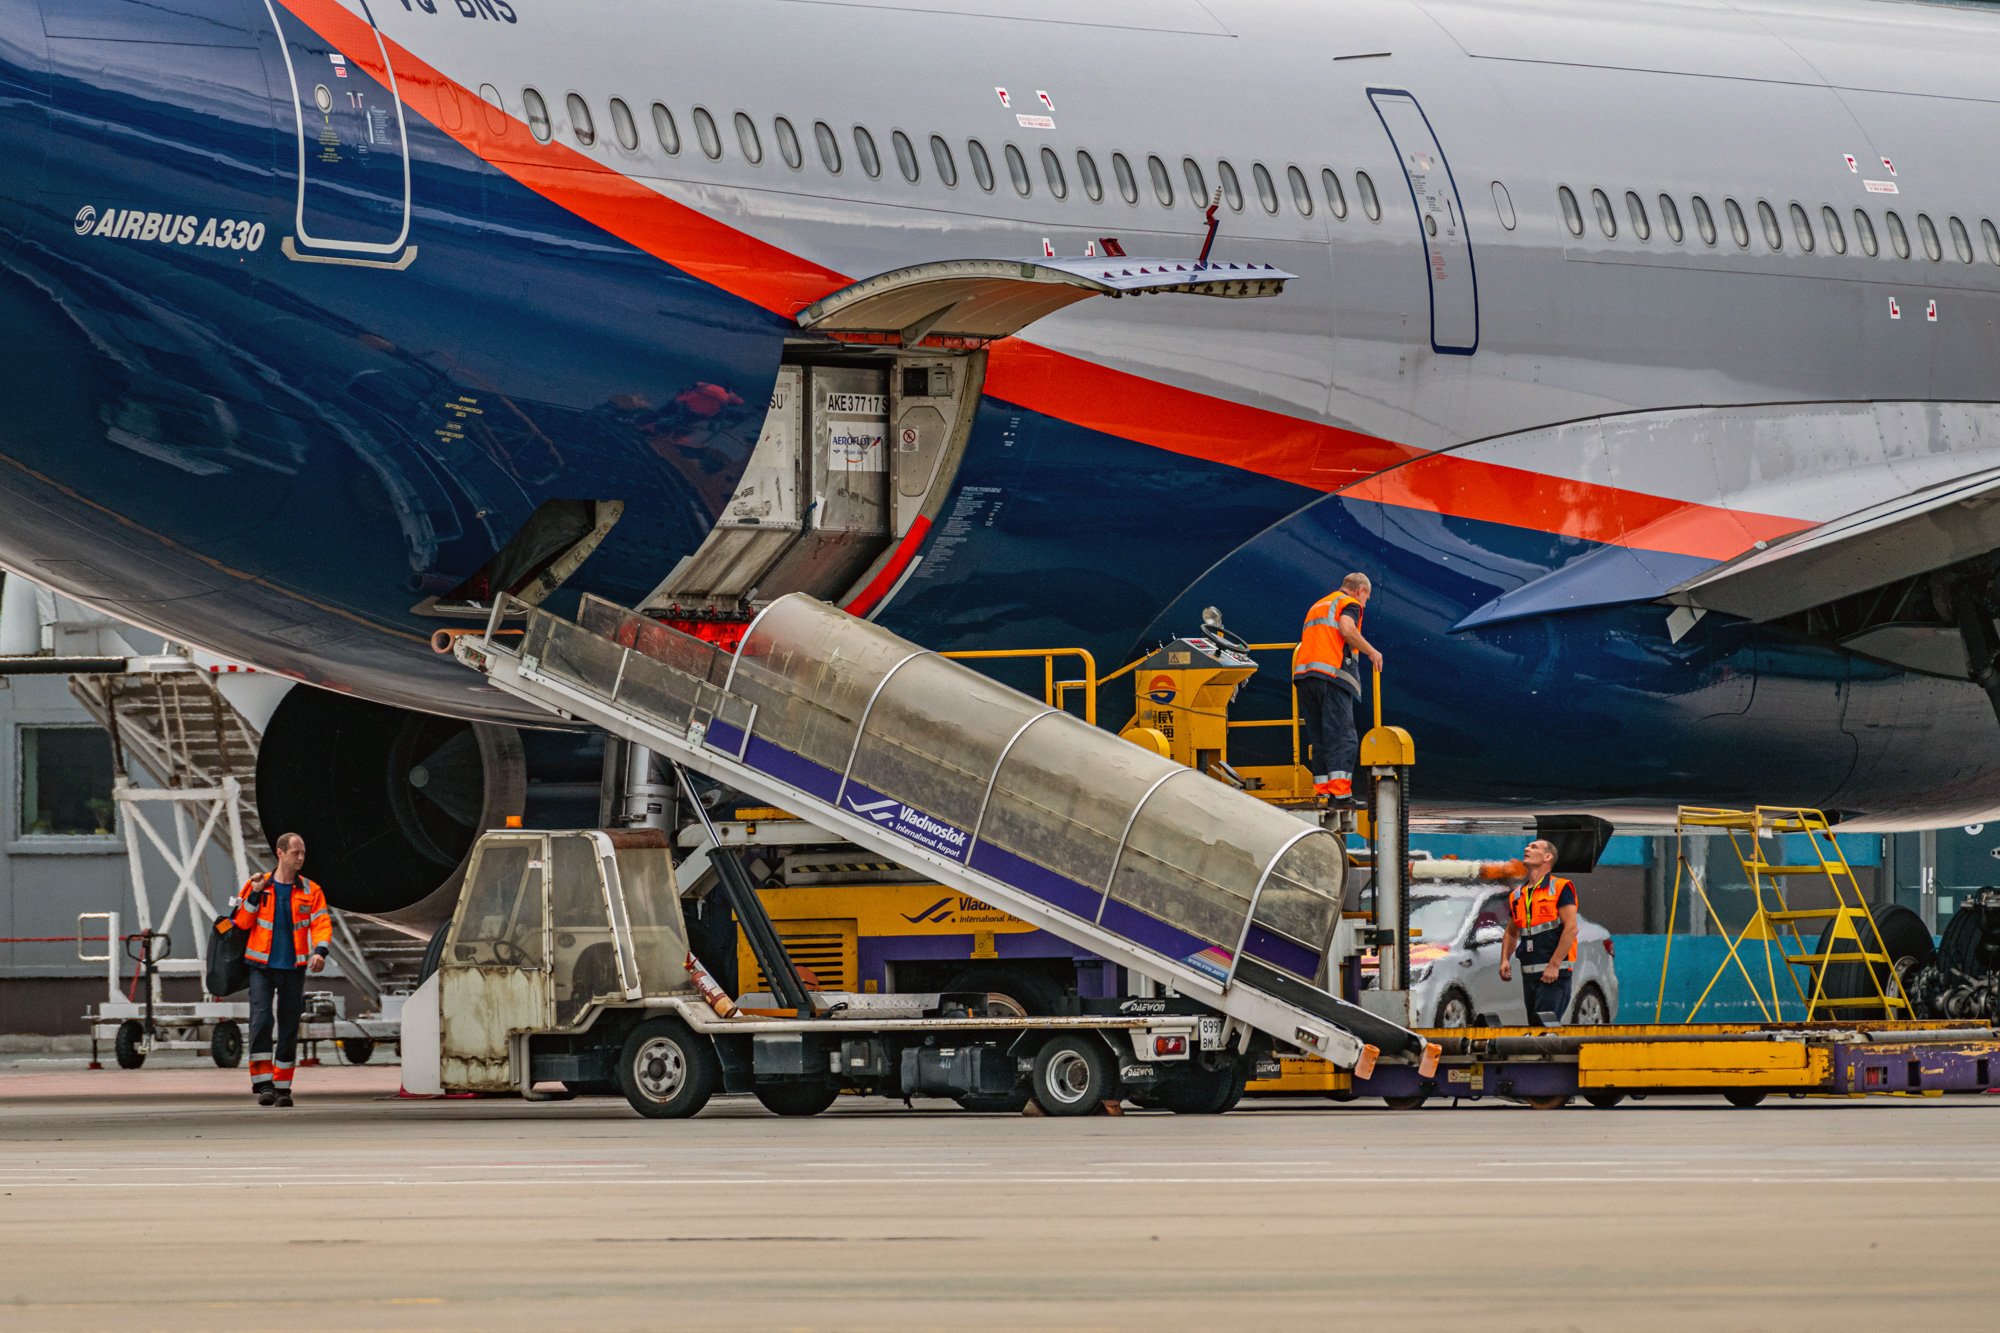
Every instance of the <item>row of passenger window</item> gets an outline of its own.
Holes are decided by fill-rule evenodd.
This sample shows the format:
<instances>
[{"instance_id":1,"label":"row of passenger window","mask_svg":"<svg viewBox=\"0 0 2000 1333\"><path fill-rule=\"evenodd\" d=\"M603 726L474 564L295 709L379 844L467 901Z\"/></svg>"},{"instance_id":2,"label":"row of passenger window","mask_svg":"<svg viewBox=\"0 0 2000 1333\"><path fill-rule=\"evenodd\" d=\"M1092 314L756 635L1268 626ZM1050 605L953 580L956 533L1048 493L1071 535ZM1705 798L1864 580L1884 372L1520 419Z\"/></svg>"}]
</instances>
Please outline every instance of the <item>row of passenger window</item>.
<instances>
[{"instance_id":1,"label":"row of passenger window","mask_svg":"<svg viewBox=\"0 0 2000 1333\"><path fill-rule=\"evenodd\" d=\"M811 132L820 166L837 176L846 168L841 136L825 121L815 121ZM720 160L726 152L719 124L708 108L697 106L690 112L696 142L707 159ZM850 131L855 164L870 179L881 178L885 165L872 132L857 124ZM1058 200L1070 193L1069 163L1052 147L1042 147L1037 155L1045 188ZM1008 182L1019 196L1030 197L1036 187L1027 155L1012 142L1000 145ZM779 156L792 171L805 167L805 151L799 131L783 116L773 118L772 129ZM732 118L738 150L750 165L762 165L766 155L760 126L740 110ZM1145 157L1146 178L1154 197L1164 208L1176 205L1176 174L1159 155ZM1077 185L1092 202L1103 202L1108 191L1095 157L1081 148L1073 154ZM641 131L630 107L621 97L608 100L613 134L625 151L638 151ZM924 169L915 142L899 129L889 136L897 170L908 183L919 183ZM571 135L586 148L599 139L590 103L578 93L566 97ZM677 157L684 147L679 125L668 106L654 102L650 113L659 149ZM968 138L964 150L974 183L986 193L997 189L996 167L983 142ZM961 180L956 152L944 137L931 134L927 145L937 178L950 189ZM1264 212L1276 215L1283 205L1276 178L1263 162L1250 164L1251 189ZM1141 201L1140 177L1124 152L1112 152L1110 162L1115 191L1130 205ZM1292 208L1300 215L1310 217L1318 206L1306 172L1294 164L1283 171ZM539 141L550 142L555 131L545 98L531 86L522 94L529 128ZM1214 174L1224 202L1234 211L1244 211L1247 196L1233 163L1218 160ZM1188 199L1199 209L1211 199L1204 165L1188 156L1179 164ZM1346 219L1350 210L1342 178L1331 168L1320 169L1320 185L1326 206L1336 218ZM1360 211L1371 222L1382 219L1381 199L1368 172L1356 171L1353 178Z\"/></svg>"},{"instance_id":2,"label":"row of passenger window","mask_svg":"<svg viewBox=\"0 0 2000 1333\"><path fill-rule=\"evenodd\" d=\"M1787 207L1791 239L1801 252L1813 253L1822 241L1834 254L1846 254L1850 243L1841 213L1830 205L1821 205L1817 227L1807 206L1794 202ZM1755 205L1759 232L1771 253L1784 250L1788 232L1775 206L1760 198ZM1636 191L1624 193L1625 216L1632 235L1644 243L1653 237L1653 220L1646 203ZM1734 197L1721 200L1729 236L1740 250L1752 247L1753 235L1746 212ZM1855 246L1864 254L1873 258L1882 252L1878 234L1868 210L1856 208L1851 212ZM1705 197L1694 195L1689 198L1696 232L1704 246L1721 244L1717 221ZM1608 240L1617 238L1620 228L1618 212L1606 191L1594 188L1589 193L1599 229ZM1898 211L1885 210L1883 220L1891 251L1899 258L1911 259L1914 252L1908 229ZM1916 213L1917 233L1923 251L1932 262L1943 262L1946 252L1943 237L1928 213ZM1684 242L1685 231L1679 207L1671 195L1659 194L1657 204L1660 228L1675 245ZM1961 263L1972 264L1977 256L1968 225L1955 215L1946 218L1952 253ZM1584 236L1587 221L1574 191L1565 184L1558 191L1565 224L1573 236ZM1978 223L1987 259L2000 266L2000 228L1989 218Z\"/></svg>"}]
</instances>

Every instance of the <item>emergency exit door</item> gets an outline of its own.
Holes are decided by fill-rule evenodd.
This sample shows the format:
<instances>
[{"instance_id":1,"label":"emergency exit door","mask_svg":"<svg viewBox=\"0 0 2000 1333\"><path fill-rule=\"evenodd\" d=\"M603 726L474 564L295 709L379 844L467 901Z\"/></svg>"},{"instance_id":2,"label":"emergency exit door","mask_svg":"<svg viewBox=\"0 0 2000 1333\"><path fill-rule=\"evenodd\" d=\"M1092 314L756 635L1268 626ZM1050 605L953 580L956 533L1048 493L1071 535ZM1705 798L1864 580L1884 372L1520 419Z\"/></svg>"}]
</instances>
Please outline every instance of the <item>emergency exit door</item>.
<instances>
[{"instance_id":1,"label":"emergency exit door","mask_svg":"<svg viewBox=\"0 0 2000 1333\"><path fill-rule=\"evenodd\" d=\"M1415 209L1426 265L1431 317L1431 343L1435 353L1471 355L1478 349L1479 317L1475 266L1463 206L1446 157L1425 114L1411 92L1371 87L1367 92L1398 156Z\"/></svg>"},{"instance_id":2,"label":"emergency exit door","mask_svg":"<svg viewBox=\"0 0 2000 1333\"><path fill-rule=\"evenodd\" d=\"M370 49L350 55L335 47L275 0L264 1L278 35L287 80L296 116L298 191L295 226L297 248L379 261L402 253L408 240L411 214L410 169L403 112L387 50L370 18Z\"/></svg>"}]
</instances>

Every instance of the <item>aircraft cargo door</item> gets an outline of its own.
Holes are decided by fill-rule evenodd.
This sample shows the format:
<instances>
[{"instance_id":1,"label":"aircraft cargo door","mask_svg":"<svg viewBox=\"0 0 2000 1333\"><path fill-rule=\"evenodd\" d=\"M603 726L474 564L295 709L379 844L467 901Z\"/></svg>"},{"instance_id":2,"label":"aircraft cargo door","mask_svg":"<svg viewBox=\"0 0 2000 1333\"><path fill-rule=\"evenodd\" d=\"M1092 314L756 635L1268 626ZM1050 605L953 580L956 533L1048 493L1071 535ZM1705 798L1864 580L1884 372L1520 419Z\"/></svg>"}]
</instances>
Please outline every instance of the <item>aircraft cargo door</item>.
<instances>
[{"instance_id":1,"label":"aircraft cargo door","mask_svg":"<svg viewBox=\"0 0 2000 1333\"><path fill-rule=\"evenodd\" d=\"M337 257L373 264L395 262L404 252L411 226L410 170L403 111L386 48L371 27L366 51L342 52L275 0L264 0L278 35L285 79L276 86L291 93L295 122L298 179L295 234L286 250L293 258Z\"/></svg>"},{"instance_id":2,"label":"aircraft cargo door","mask_svg":"<svg viewBox=\"0 0 2000 1333\"><path fill-rule=\"evenodd\" d=\"M1415 208L1425 255L1430 299L1432 348L1440 354L1472 355L1478 348L1479 317L1475 267L1464 211L1447 159L1422 108L1408 91L1372 88L1367 91L1397 153Z\"/></svg>"}]
</instances>

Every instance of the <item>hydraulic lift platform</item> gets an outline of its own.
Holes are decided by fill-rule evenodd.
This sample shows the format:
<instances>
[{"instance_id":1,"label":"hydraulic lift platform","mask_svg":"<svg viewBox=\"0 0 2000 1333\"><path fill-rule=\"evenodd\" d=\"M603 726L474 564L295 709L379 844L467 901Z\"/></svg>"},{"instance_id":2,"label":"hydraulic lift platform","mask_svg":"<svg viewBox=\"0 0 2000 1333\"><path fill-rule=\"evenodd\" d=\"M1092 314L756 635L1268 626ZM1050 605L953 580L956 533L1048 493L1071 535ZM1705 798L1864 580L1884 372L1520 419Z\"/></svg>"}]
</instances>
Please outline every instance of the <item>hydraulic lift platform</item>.
<instances>
[{"instance_id":1,"label":"hydraulic lift platform","mask_svg":"<svg viewBox=\"0 0 2000 1333\"><path fill-rule=\"evenodd\" d=\"M1437 1050L1403 1024L1339 997L1337 961L1357 945L1340 909L1348 862L1343 838L799 593L766 606L733 654L605 601L584 597L576 621L501 600L485 632L454 639L454 653L498 688L564 717L591 723L973 896L1216 1010L1234 1026L1347 1069L1399 1062L1428 1075ZM525 629L499 631L511 614L525 614Z\"/></svg>"}]
</instances>

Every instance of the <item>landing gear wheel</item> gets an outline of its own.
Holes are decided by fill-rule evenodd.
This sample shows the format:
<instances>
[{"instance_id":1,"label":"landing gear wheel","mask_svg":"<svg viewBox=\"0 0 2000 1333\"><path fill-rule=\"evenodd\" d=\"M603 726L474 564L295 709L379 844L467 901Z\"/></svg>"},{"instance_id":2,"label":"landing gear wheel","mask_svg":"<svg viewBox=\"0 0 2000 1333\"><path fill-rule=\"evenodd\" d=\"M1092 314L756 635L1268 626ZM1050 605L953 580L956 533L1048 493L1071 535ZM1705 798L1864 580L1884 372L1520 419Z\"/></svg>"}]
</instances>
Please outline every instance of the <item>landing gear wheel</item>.
<instances>
[{"instance_id":1,"label":"landing gear wheel","mask_svg":"<svg viewBox=\"0 0 2000 1333\"><path fill-rule=\"evenodd\" d=\"M1600 1109L1610 1109L1617 1106L1625 1100L1626 1094L1615 1092L1594 1092L1583 1094L1583 1100L1591 1106Z\"/></svg>"},{"instance_id":2,"label":"landing gear wheel","mask_svg":"<svg viewBox=\"0 0 2000 1333\"><path fill-rule=\"evenodd\" d=\"M1433 1027L1439 1029L1463 1029L1473 1026L1473 1009L1468 996L1461 990L1453 988L1446 991L1439 1001Z\"/></svg>"},{"instance_id":3,"label":"landing gear wheel","mask_svg":"<svg viewBox=\"0 0 2000 1333\"><path fill-rule=\"evenodd\" d=\"M347 1062L354 1065L362 1065L368 1063L376 1049L373 1038L362 1036L337 1039L335 1045Z\"/></svg>"},{"instance_id":4,"label":"landing gear wheel","mask_svg":"<svg viewBox=\"0 0 2000 1333\"><path fill-rule=\"evenodd\" d=\"M114 1049L116 1062L120 1068L130 1070L141 1068L146 1058L146 1052L143 1048L145 1033L144 1026L137 1020L127 1019L120 1024L115 1035Z\"/></svg>"},{"instance_id":5,"label":"landing gear wheel","mask_svg":"<svg viewBox=\"0 0 2000 1333\"><path fill-rule=\"evenodd\" d=\"M419 986L437 972L441 964L451 923L447 921L437 928L427 945L420 966L417 982Z\"/></svg>"},{"instance_id":6,"label":"landing gear wheel","mask_svg":"<svg viewBox=\"0 0 2000 1333\"><path fill-rule=\"evenodd\" d=\"M1881 903L1871 906L1871 916L1892 964L1849 962L1828 964L1824 971L1823 994L1832 999L1874 999L1880 993L1895 994L1891 976L1907 995L1907 984L1919 970L1933 960L1937 949L1919 914L1899 904ZM1912 1012L1900 1008L1841 1006L1836 1012L1841 1019L1913 1017ZM1818 942L1817 953L1855 952L1853 939L1837 945L1832 935L1839 922L1829 922ZM1867 926L1856 922L1864 952L1876 952L1876 942Z\"/></svg>"},{"instance_id":7,"label":"landing gear wheel","mask_svg":"<svg viewBox=\"0 0 2000 1333\"><path fill-rule=\"evenodd\" d=\"M212 1060L218 1068L229 1069L240 1067L244 1052L244 1041L241 1027L233 1021L224 1021L217 1024L212 1033L210 1048Z\"/></svg>"},{"instance_id":8,"label":"landing gear wheel","mask_svg":"<svg viewBox=\"0 0 2000 1333\"><path fill-rule=\"evenodd\" d=\"M1183 1076L1156 1088L1149 1098L1155 1105L1177 1114L1216 1115L1226 1113L1240 1101L1247 1078L1246 1063L1239 1061L1219 1068L1188 1070Z\"/></svg>"},{"instance_id":9,"label":"landing gear wheel","mask_svg":"<svg viewBox=\"0 0 2000 1333\"><path fill-rule=\"evenodd\" d=\"M629 1034L621 1050L618 1067L620 1089L634 1109L648 1118L688 1118L701 1111L713 1094L720 1077L720 1066L711 1041L693 1032L677 1018L659 1018L641 1023Z\"/></svg>"},{"instance_id":10,"label":"landing gear wheel","mask_svg":"<svg viewBox=\"0 0 2000 1333\"><path fill-rule=\"evenodd\" d=\"M1425 1091L1413 1094L1384 1096L1382 1100L1388 1109L1400 1111L1414 1110L1422 1107L1428 1102L1430 1094Z\"/></svg>"},{"instance_id":11,"label":"landing gear wheel","mask_svg":"<svg viewBox=\"0 0 2000 1333\"><path fill-rule=\"evenodd\" d=\"M1588 984L1579 992L1570 1021L1571 1026L1591 1027L1608 1025L1610 1021L1609 1005L1601 990L1594 984Z\"/></svg>"},{"instance_id":12,"label":"landing gear wheel","mask_svg":"<svg viewBox=\"0 0 2000 1333\"><path fill-rule=\"evenodd\" d=\"M1103 1040L1089 1034L1057 1036L1044 1045L1034 1060L1031 1085L1033 1098L1049 1116L1077 1116L1090 1114L1115 1096L1115 1065Z\"/></svg>"},{"instance_id":13,"label":"landing gear wheel","mask_svg":"<svg viewBox=\"0 0 2000 1333\"><path fill-rule=\"evenodd\" d=\"M755 1096L767 1110L784 1117L808 1117L817 1115L829 1108L839 1096L839 1089L831 1084L799 1081L759 1084L754 1090Z\"/></svg>"},{"instance_id":14,"label":"landing gear wheel","mask_svg":"<svg viewBox=\"0 0 2000 1333\"><path fill-rule=\"evenodd\" d=\"M1552 1110L1561 1109L1569 1104L1571 1096L1563 1094L1541 1096L1523 1097L1523 1102L1532 1109L1541 1110Z\"/></svg>"},{"instance_id":15,"label":"landing gear wheel","mask_svg":"<svg viewBox=\"0 0 2000 1333\"><path fill-rule=\"evenodd\" d=\"M1746 1109L1756 1107L1767 1099L1767 1091L1759 1089L1734 1089L1724 1093L1725 1100L1735 1107Z\"/></svg>"}]
</instances>

